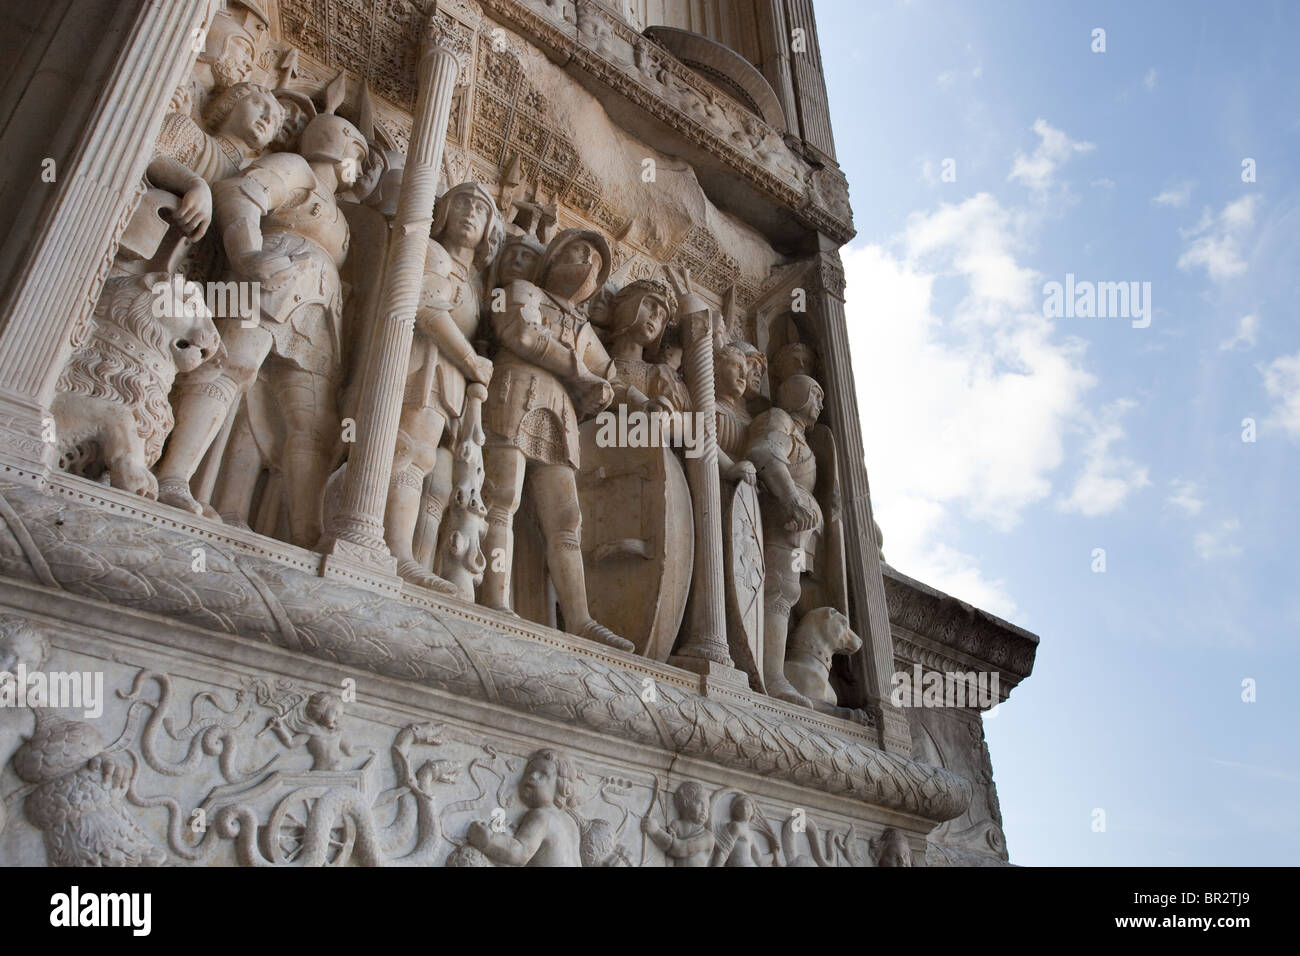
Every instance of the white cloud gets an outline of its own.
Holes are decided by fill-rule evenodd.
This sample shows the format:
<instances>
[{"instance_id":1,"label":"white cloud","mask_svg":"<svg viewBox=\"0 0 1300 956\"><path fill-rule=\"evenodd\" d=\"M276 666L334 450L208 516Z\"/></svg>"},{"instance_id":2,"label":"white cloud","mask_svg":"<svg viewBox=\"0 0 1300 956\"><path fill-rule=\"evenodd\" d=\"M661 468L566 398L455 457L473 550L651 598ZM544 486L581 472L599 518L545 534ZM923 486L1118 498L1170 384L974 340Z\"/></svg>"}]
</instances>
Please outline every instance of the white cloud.
<instances>
[{"instance_id":1,"label":"white cloud","mask_svg":"<svg viewBox=\"0 0 1300 956\"><path fill-rule=\"evenodd\" d=\"M1257 316L1252 314L1243 316L1239 321L1234 336L1220 343L1219 348L1222 351L1246 350L1252 348L1257 344L1258 338L1259 322Z\"/></svg>"},{"instance_id":2,"label":"white cloud","mask_svg":"<svg viewBox=\"0 0 1300 956\"><path fill-rule=\"evenodd\" d=\"M1249 194L1226 205L1217 218L1205 210L1198 225L1183 237L1194 239L1178 259L1178 268L1188 271L1202 266L1213 281L1219 282L1238 276L1246 270L1247 264L1242 258L1242 248L1246 232L1253 226L1258 194Z\"/></svg>"},{"instance_id":3,"label":"white cloud","mask_svg":"<svg viewBox=\"0 0 1300 956\"><path fill-rule=\"evenodd\" d=\"M1300 440L1300 351L1293 355L1279 357L1261 369L1264 379L1265 390L1275 402L1268 421L1279 426L1292 438Z\"/></svg>"},{"instance_id":4,"label":"white cloud","mask_svg":"<svg viewBox=\"0 0 1300 956\"><path fill-rule=\"evenodd\" d=\"M1070 139L1066 133L1051 126L1040 117L1033 125L1033 130L1039 137L1039 142L1033 153L1027 156L1021 151L1017 152L1008 180L1016 180L1037 193L1045 192L1053 183L1056 171L1076 153L1092 150L1095 144L1084 142L1077 142Z\"/></svg>"},{"instance_id":5,"label":"white cloud","mask_svg":"<svg viewBox=\"0 0 1300 956\"><path fill-rule=\"evenodd\" d=\"M1171 483L1173 492L1166 500L1190 515L1198 515L1204 506L1204 501L1198 497L1199 490L1195 482L1182 479L1174 479Z\"/></svg>"},{"instance_id":6,"label":"white cloud","mask_svg":"<svg viewBox=\"0 0 1300 956\"><path fill-rule=\"evenodd\" d=\"M1147 469L1113 451L1112 447L1126 438L1120 419L1137 404L1125 398L1110 403L1090 424L1091 435L1084 447L1084 466L1069 496L1060 502L1061 510L1091 516L1108 514L1119 508L1131 493L1150 484Z\"/></svg>"},{"instance_id":7,"label":"white cloud","mask_svg":"<svg viewBox=\"0 0 1300 956\"><path fill-rule=\"evenodd\" d=\"M1167 187L1151 199L1153 203L1175 207L1185 206L1190 199L1192 189L1194 184L1190 182L1184 182L1176 186Z\"/></svg>"},{"instance_id":8,"label":"white cloud","mask_svg":"<svg viewBox=\"0 0 1300 956\"><path fill-rule=\"evenodd\" d=\"M1099 177L1091 180L1089 185L1099 188L1111 189L1115 188L1116 184L1114 180L1108 177Z\"/></svg>"},{"instance_id":9,"label":"white cloud","mask_svg":"<svg viewBox=\"0 0 1300 956\"><path fill-rule=\"evenodd\" d=\"M1081 413L1081 395L1095 383L1082 364L1082 343L1059 339L1059 326L1042 317L1038 296L1039 276L1017 260L1020 219L985 192L962 202L915 214L891 244L847 248L843 254L848 281L846 307L874 503L891 565L1001 616L1014 616L1015 606L1002 581L985 578L976 559L952 546L953 520L959 516L984 521L1001 531L1013 528L1026 508L1051 496L1051 474L1064 460L1063 435ZM934 297L956 283L957 300L936 308Z\"/></svg>"},{"instance_id":10,"label":"white cloud","mask_svg":"<svg viewBox=\"0 0 1300 956\"><path fill-rule=\"evenodd\" d=\"M1154 90L1156 84L1157 72L1155 68L1151 67L1148 71L1143 80L1144 85L1148 91Z\"/></svg>"},{"instance_id":11,"label":"white cloud","mask_svg":"<svg viewBox=\"0 0 1300 956\"><path fill-rule=\"evenodd\" d=\"M1198 532L1193 539L1193 547L1199 557L1205 561L1239 556L1243 548L1229 540L1240 528L1240 522L1234 519L1222 521L1215 530Z\"/></svg>"}]
</instances>

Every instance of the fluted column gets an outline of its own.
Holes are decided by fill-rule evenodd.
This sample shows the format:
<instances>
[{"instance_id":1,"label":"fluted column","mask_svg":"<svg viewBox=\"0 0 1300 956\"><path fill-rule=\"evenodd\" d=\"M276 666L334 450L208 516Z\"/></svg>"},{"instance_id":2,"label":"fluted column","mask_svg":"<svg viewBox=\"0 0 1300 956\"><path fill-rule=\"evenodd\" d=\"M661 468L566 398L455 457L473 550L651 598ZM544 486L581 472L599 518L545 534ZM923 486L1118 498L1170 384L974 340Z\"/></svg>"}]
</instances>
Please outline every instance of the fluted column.
<instances>
[{"instance_id":1,"label":"fluted column","mask_svg":"<svg viewBox=\"0 0 1300 956\"><path fill-rule=\"evenodd\" d=\"M712 315L707 305L697 297L688 295L684 308L690 310L684 317L688 354L684 371L697 423L704 426L701 434L697 424L698 457L687 458L686 471L691 492L695 533L695 547L689 623L686 642L678 651L673 663L682 658L710 661L733 668L726 633L721 498L716 431Z\"/></svg>"},{"instance_id":2,"label":"fluted column","mask_svg":"<svg viewBox=\"0 0 1300 956\"><path fill-rule=\"evenodd\" d=\"M456 57L443 43L442 30L431 14L426 24L418 69L418 93L410 145L389 245L384 289L375 327L370 330L360 377L357 442L351 450L339 508L328 529L327 555L345 557L392 572L396 566L384 539L384 518L413 334L452 99L458 68Z\"/></svg>"},{"instance_id":3,"label":"fluted column","mask_svg":"<svg viewBox=\"0 0 1300 956\"><path fill-rule=\"evenodd\" d=\"M192 68L196 55L195 38L205 34L217 0L187 3L147 0L139 11L70 162L58 167L56 187L57 191L4 304L0 337L0 451L41 473L54 446L42 440L42 424L54 395L58 376L72 350L74 338L86 330L121 237L142 194L141 182L170 96ZM18 176L30 171L8 170Z\"/></svg>"},{"instance_id":4,"label":"fluted column","mask_svg":"<svg viewBox=\"0 0 1300 956\"><path fill-rule=\"evenodd\" d=\"M806 281L820 319L820 354L825 373L822 377L826 399L826 411L839 452L838 456L850 593L852 625L864 642L864 649L851 661L867 690L869 708L879 720L882 748L890 752L911 754L911 739L906 717L890 700L891 677L895 669L892 635L874 526L844 309L844 275L838 252L830 246L813 261Z\"/></svg>"}]
</instances>

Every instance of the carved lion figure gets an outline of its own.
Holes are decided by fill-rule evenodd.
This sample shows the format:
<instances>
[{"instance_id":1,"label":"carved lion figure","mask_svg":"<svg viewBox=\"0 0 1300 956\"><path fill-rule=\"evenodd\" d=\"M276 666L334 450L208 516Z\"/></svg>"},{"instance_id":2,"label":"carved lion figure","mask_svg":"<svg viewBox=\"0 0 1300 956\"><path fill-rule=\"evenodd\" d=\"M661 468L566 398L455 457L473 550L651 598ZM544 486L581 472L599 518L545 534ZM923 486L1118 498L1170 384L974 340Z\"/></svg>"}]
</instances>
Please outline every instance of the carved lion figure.
<instances>
[{"instance_id":1,"label":"carved lion figure","mask_svg":"<svg viewBox=\"0 0 1300 956\"><path fill-rule=\"evenodd\" d=\"M790 638L785 665L785 675L799 692L813 701L831 705L837 705L837 696L829 681L830 669L834 655L856 653L862 646L862 640L852 631L847 616L832 607L821 607L806 613Z\"/></svg>"},{"instance_id":2,"label":"carved lion figure","mask_svg":"<svg viewBox=\"0 0 1300 956\"><path fill-rule=\"evenodd\" d=\"M148 469L157 461L175 420L167 397L177 372L190 372L217 355L221 342L210 313L193 285L161 272L110 278L96 306L87 340L72 354L59 379L52 409L61 468L96 480L107 470L113 486L152 498L157 496L157 481Z\"/></svg>"}]
</instances>

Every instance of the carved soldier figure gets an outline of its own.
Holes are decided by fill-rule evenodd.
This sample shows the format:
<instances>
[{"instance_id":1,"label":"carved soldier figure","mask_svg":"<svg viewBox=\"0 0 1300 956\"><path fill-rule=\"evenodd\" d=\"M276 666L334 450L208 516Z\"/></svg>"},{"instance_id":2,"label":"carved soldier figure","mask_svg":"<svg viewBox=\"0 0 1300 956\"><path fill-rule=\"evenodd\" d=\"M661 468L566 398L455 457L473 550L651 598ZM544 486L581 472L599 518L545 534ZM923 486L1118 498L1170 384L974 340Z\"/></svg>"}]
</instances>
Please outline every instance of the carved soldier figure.
<instances>
[{"instance_id":1,"label":"carved soldier figure","mask_svg":"<svg viewBox=\"0 0 1300 956\"><path fill-rule=\"evenodd\" d=\"M234 85L248 80L255 70L257 53L264 48L269 37L269 17L264 0L232 0L228 8L217 11L211 26L203 37L204 47L197 57L192 74L173 94L171 109L178 112L202 115L209 98Z\"/></svg>"},{"instance_id":2,"label":"carved soldier figure","mask_svg":"<svg viewBox=\"0 0 1300 956\"><path fill-rule=\"evenodd\" d=\"M718 455L720 470L723 477L733 481L753 480L754 466L745 459L749 427L752 420L744 404L750 378L746 354L737 343L730 343L715 353L715 384Z\"/></svg>"},{"instance_id":3,"label":"carved soldier figure","mask_svg":"<svg viewBox=\"0 0 1300 956\"><path fill-rule=\"evenodd\" d=\"M781 384L777 396L777 405L757 417L750 425L746 457L756 466L760 482L767 493L763 514L764 546L766 571L764 613L763 678L769 695L805 706L812 704L792 686L784 673L786 644L791 613L801 594L801 575L807 568L806 548L811 534L823 526L822 510L813 494L817 476L816 460L805 433L817 420L823 408L824 392L814 379L798 373Z\"/></svg>"},{"instance_id":4,"label":"carved soldier figure","mask_svg":"<svg viewBox=\"0 0 1300 956\"><path fill-rule=\"evenodd\" d=\"M480 273L492 259L502 235L501 220L491 195L476 182L466 182L451 188L436 205L412 347L385 518L386 543L398 562L397 572L408 581L452 593L450 584L416 561L411 550L426 476L435 476L430 483L429 522L424 531L436 542L440 520L451 492L451 447L455 442L469 382L489 383L493 363L476 353L470 341L478 325L482 288Z\"/></svg>"},{"instance_id":5,"label":"carved soldier figure","mask_svg":"<svg viewBox=\"0 0 1300 956\"><path fill-rule=\"evenodd\" d=\"M290 537L294 544L311 548L320 537L320 507L329 454L338 438L337 392L339 379L342 300L339 270L348 250L349 230L335 197L355 183L367 154L367 143L359 131L346 119L327 113L314 118L302 134L301 154L277 153L259 158L242 175L221 181L215 189L217 215L234 278L260 283L260 323L223 320L220 330L227 353L214 376L192 384L179 396L177 426L159 468L159 500L198 514L203 510L190 493L189 482L201 459L222 426L232 405L252 385L266 364L266 380L285 425L281 469L288 489Z\"/></svg>"},{"instance_id":6,"label":"carved soldier figure","mask_svg":"<svg viewBox=\"0 0 1300 956\"><path fill-rule=\"evenodd\" d=\"M610 350L616 367L615 404L625 404L640 410L687 411L690 405L689 393L673 368L666 364L647 361L644 356L647 349L656 350L677 307L676 297L667 284L656 278L633 281L617 293L611 307L612 320L609 327L612 338Z\"/></svg>"},{"instance_id":7,"label":"carved soldier figure","mask_svg":"<svg viewBox=\"0 0 1300 956\"><path fill-rule=\"evenodd\" d=\"M147 169L148 178L156 185L174 192L182 197L175 216L177 224L186 236L196 241L204 235L212 217L211 184L236 174L265 151L281 127L285 114L284 108L267 88L251 83L238 83L220 94L207 111L208 133L187 113L172 113L165 117L155 145L155 153Z\"/></svg>"},{"instance_id":8,"label":"carved soldier figure","mask_svg":"<svg viewBox=\"0 0 1300 956\"><path fill-rule=\"evenodd\" d=\"M589 613L581 548L581 517L576 480L579 457L579 421L607 407L613 399L614 363L579 309L607 280L611 258L607 242L598 232L569 228L553 238L539 267L539 285L516 279L505 288L504 311L491 313L499 350L485 408L486 445L484 498L488 508L489 529L483 548L490 562L481 590L481 604L509 611L514 516L520 506L526 475L546 540L547 564L569 632L627 651L634 645L594 620Z\"/></svg>"},{"instance_id":9,"label":"carved soldier figure","mask_svg":"<svg viewBox=\"0 0 1300 956\"><path fill-rule=\"evenodd\" d=\"M530 235L508 236L504 241L492 266L490 278L490 288L503 288L519 278L532 282L536 279L537 268L545 252L544 247Z\"/></svg>"}]
</instances>

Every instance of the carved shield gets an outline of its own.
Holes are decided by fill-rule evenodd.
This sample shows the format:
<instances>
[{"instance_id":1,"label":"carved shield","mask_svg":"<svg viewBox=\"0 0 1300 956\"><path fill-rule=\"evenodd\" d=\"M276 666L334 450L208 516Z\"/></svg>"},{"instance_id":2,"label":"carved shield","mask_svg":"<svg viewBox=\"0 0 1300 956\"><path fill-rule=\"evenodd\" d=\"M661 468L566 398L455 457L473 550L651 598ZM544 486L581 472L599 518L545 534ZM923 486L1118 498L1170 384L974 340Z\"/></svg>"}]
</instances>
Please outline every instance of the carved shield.
<instances>
[{"instance_id":1,"label":"carved shield","mask_svg":"<svg viewBox=\"0 0 1300 956\"><path fill-rule=\"evenodd\" d=\"M694 541L691 499L683 470L670 448L598 447L595 438L598 428L593 420L581 426L579 493L582 518L582 543L589 607L593 618L635 644L636 653L665 662L671 652L682 620L692 573Z\"/></svg>"},{"instance_id":2,"label":"carved shield","mask_svg":"<svg viewBox=\"0 0 1300 956\"><path fill-rule=\"evenodd\" d=\"M764 605L764 547L758 494L755 486L741 481L730 491L724 482L723 491L724 502L723 519L727 629L731 655L735 664L749 675L751 687L762 692L762 656Z\"/></svg>"}]
</instances>

